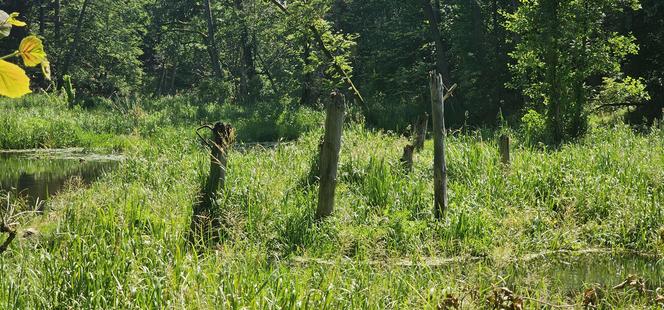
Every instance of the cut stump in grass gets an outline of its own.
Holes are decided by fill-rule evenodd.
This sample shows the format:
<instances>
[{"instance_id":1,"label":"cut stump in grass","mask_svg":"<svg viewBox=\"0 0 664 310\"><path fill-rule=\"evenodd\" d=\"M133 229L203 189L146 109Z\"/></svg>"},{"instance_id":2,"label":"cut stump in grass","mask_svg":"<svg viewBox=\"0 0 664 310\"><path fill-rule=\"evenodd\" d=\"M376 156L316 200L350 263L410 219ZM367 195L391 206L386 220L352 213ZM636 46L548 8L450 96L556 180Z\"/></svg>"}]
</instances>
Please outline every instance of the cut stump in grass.
<instances>
[{"instance_id":1,"label":"cut stump in grass","mask_svg":"<svg viewBox=\"0 0 664 310\"><path fill-rule=\"evenodd\" d=\"M341 143L346 105L344 96L340 92L336 91L331 94L332 100L328 103L326 108L327 112L325 124L325 132L322 146L320 148L320 168L319 187L318 204L315 218L319 220L332 214L334 206L338 167L339 156L341 148Z\"/></svg>"},{"instance_id":2,"label":"cut stump in grass","mask_svg":"<svg viewBox=\"0 0 664 310\"><path fill-rule=\"evenodd\" d=\"M501 162L506 166L510 164L510 137L504 134L500 136L499 146L501 158Z\"/></svg>"},{"instance_id":3,"label":"cut stump in grass","mask_svg":"<svg viewBox=\"0 0 664 310\"><path fill-rule=\"evenodd\" d=\"M213 235L213 228L218 227L219 225L218 215L214 207L219 196L219 189L224 187L226 175L227 159L227 153L235 138L235 130L231 125L218 122L212 126L208 125L198 128L196 132L199 137L210 149L210 171L204 187L201 189L200 200L194 204L192 220L190 228L191 232L190 237L190 242L196 242L202 240L209 240ZM202 137L199 132L203 128L209 129L212 134L212 141Z\"/></svg>"},{"instance_id":4,"label":"cut stump in grass","mask_svg":"<svg viewBox=\"0 0 664 310\"><path fill-rule=\"evenodd\" d=\"M404 147L402 156L400 160L406 174L410 173L412 170L414 153L423 149L426 138L426 134L428 125L428 120L429 116L428 113L424 113L424 114L420 116L414 125L414 128L412 136L412 143L407 145Z\"/></svg>"},{"instance_id":5,"label":"cut stump in grass","mask_svg":"<svg viewBox=\"0 0 664 310\"><path fill-rule=\"evenodd\" d=\"M403 150L403 154L400 160L401 165L404 169L405 173L409 173L412 171L413 163L413 159L415 147L414 146L409 144L405 146Z\"/></svg>"},{"instance_id":6,"label":"cut stump in grass","mask_svg":"<svg viewBox=\"0 0 664 310\"><path fill-rule=\"evenodd\" d=\"M414 146L415 150L419 151L424 148L424 143L426 139L426 135L428 128L428 124L429 114L425 113L419 117L417 122L415 126Z\"/></svg>"}]
</instances>

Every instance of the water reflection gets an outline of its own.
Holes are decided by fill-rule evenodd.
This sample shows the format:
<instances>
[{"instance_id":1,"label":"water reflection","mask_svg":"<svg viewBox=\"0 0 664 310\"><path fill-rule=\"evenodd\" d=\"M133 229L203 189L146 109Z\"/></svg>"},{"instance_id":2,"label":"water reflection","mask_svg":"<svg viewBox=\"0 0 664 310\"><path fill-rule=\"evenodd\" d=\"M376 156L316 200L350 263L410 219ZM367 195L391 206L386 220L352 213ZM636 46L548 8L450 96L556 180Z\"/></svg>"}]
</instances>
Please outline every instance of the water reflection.
<instances>
[{"instance_id":1,"label":"water reflection","mask_svg":"<svg viewBox=\"0 0 664 310\"><path fill-rule=\"evenodd\" d=\"M594 255L586 255L543 259L533 263L518 264L506 270L506 277L509 273L514 276L508 281L515 286L530 287L541 285L548 287L553 291L568 292L580 289L587 285L597 283L609 287L618 284L631 275L642 277L651 288L664 287L664 260L652 257L632 255Z\"/></svg>"},{"instance_id":2,"label":"water reflection","mask_svg":"<svg viewBox=\"0 0 664 310\"><path fill-rule=\"evenodd\" d=\"M82 155L78 157L73 156L59 157L55 154L27 153L0 153L0 192L10 192L14 196L19 196L25 199L30 205L34 205L37 201L45 200L62 189L65 184L73 178L79 178L84 184L88 184L96 180L104 172L118 164L116 160L95 158Z\"/></svg>"}]
</instances>

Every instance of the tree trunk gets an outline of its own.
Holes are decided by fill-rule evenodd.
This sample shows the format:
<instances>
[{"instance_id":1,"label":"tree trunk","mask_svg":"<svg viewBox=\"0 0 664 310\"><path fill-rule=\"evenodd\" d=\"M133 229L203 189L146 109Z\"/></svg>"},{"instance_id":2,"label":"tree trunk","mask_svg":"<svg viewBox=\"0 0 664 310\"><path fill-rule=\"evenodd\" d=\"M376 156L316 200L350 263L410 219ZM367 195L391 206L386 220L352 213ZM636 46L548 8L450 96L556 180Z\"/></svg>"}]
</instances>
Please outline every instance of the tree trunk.
<instances>
[{"instance_id":1,"label":"tree trunk","mask_svg":"<svg viewBox=\"0 0 664 310\"><path fill-rule=\"evenodd\" d=\"M176 59L174 64L170 83L169 84L168 94L173 95L175 94L175 83L177 75L178 65L179 67L179 61Z\"/></svg>"},{"instance_id":2,"label":"tree trunk","mask_svg":"<svg viewBox=\"0 0 664 310\"><path fill-rule=\"evenodd\" d=\"M240 25L240 32L239 53L241 71L240 74L239 100L244 104L251 104L255 101L256 93L255 89L257 82L256 77L257 77L253 51L248 30L244 16L245 12L244 9L243 0L235 0L234 2L236 14Z\"/></svg>"},{"instance_id":3,"label":"tree trunk","mask_svg":"<svg viewBox=\"0 0 664 310\"><path fill-rule=\"evenodd\" d=\"M39 35L42 36L44 35L45 27L45 6L44 1L46 0L39 0Z\"/></svg>"},{"instance_id":4,"label":"tree trunk","mask_svg":"<svg viewBox=\"0 0 664 310\"><path fill-rule=\"evenodd\" d=\"M59 46L61 42L61 1L59 0L55 0L54 5L54 37L55 44Z\"/></svg>"},{"instance_id":5,"label":"tree trunk","mask_svg":"<svg viewBox=\"0 0 664 310\"><path fill-rule=\"evenodd\" d=\"M83 26L85 16L87 9L91 2L91 0L85 0L78 15L76 27L74 34L73 40L68 53L67 53L60 75L60 81L63 76L67 74L70 66L72 62L75 58L75 54L77 50L79 41L80 41L81 30Z\"/></svg>"},{"instance_id":6,"label":"tree trunk","mask_svg":"<svg viewBox=\"0 0 664 310\"><path fill-rule=\"evenodd\" d=\"M430 76L431 99L432 107L433 127L434 149L434 214L435 218L441 220L444 216L448 205L447 186L447 175L445 153L445 134L444 111L444 105L445 99L444 94L445 90L443 83L442 76L434 71Z\"/></svg>"},{"instance_id":7,"label":"tree trunk","mask_svg":"<svg viewBox=\"0 0 664 310\"><path fill-rule=\"evenodd\" d=\"M162 63L161 78L160 76L159 82L157 86L156 93L157 97L161 97L163 94L164 88L167 72L166 64L164 63Z\"/></svg>"},{"instance_id":8,"label":"tree trunk","mask_svg":"<svg viewBox=\"0 0 664 310\"><path fill-rule=\"evenodd\" d=\"M312 87L314 80L313 73L307 69L311 62L309 58L311 54L311 48L309 42L305 42L302 56L304 67L305 72L304 73L303 80L301 84L301 89L300 106L313 106L315 101Z\"/></svg>"},{"instance_id":9,"label":"tree trunk","mask_svg":"<svg viewBox=\"0 0 664 310\"><path fill-rule=\"evenodd\" d=\"M546 26L548 35L546 42L545 64L546 68L546 78L549 88L548 92L549 100L547 117L549 128L551 131L554 144L559 144L563 138L563 133L561 107L564 99L561 98L562 88L558 70L558 64L560 59L559 42L558 36L559 30L558 19L558 0L548 0L543 3L546 7L546 11L551 12Z\"/></svg>"},{"instance_id":10,"label":"tree trunk","mask_svg":"<svg viewBox=\"0 0 664 310\"><path fill-rule=\"evenodd\" d=\"M426 18L428 22L430 34L435 44L436 50L436 68L439 73L446 77L450 76L449 65L445 54L446 50L442 35L439 28L440 20L440 14L439 9L434 9L431 4L430 0L420 0ZM439 7L438 3L435 7Z\"/></svg>"},{"instance_id":11,"label":"tree trunk","mask_svg":"<svg viewBox=\"0 0 664 310\"><path fill-rule=\"evenodd\" d=\"M320 156L320 175L319 188L318 207L316 213L316 219L321 219L332 214L334 206L338 165L345 112L345 99L340 92L336 91L332 95L332 100L327 106L327 112L325 124L325 134Z\"/></svg>"},{"instance_id":12,"label":"tree trunk","mask_svg":"<svg viewBox=\"0 0 664 310\"><path fill-rule=\"evenodd\" d=\"M209 55L212 68L214 75L219 79L223 79L224 75L222 69L215 37L216 30L214 22L214 18L212 9L211 4L211 0L204 0L205 9L205 13L207 22L207 33L206 42L207 50Z\"/></svg>"}]
</instances>

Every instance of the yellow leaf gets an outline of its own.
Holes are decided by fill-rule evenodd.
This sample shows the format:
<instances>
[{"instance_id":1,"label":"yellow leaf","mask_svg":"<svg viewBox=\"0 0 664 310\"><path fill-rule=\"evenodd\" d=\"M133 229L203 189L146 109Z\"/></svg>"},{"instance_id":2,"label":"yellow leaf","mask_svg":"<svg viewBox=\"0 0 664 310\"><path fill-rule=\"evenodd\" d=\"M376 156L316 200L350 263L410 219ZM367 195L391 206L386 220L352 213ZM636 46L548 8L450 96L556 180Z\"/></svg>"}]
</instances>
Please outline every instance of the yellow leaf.
<instances>
[{"instance_id":1,"label":"yellow leaf","mask_svg":"<svg viewBox=\"0 0 664 310\"><path fill-rule=\"evenodd\" d=\"M0 59L0 95L12 98L18 98L31 92L29 88L30 81L25 72L25 71L16 65Z\"/></svg>"},{"instance_id":2,"label":"yellow leaf","mask_svg":"<svg viewBox=\"0 0 664 310\"><path fill-rule=\"evenodd\" d=\"M10 14L6 21L6 23L8 23L14 26L21 27L27 26L26 25L26 23L18 20L15 18L19 16L19 13L15 12L14 12Z\"/></svg>"},{"instance_id":3,"label":"yellow leaf","mask_svg":"<svg viewBox=\"0 0 664 310\"><path fill-rule=\"evenodd\" d=\"M50 62L46 58L42 61L41 66L42 72L46 79L50 81L51 79L51 71Z\"/></svg>"},{"instance_id":4,"label":"yellow leaf","mask_svg":"<svg viewBox=\"0 0 664 310\"><path fill-rule=\"evenodd\" d=\"M26 66L30 67L34 67L42 63L46 57L42 41L37 37L33 35L24 38L21 42L19 46L19 54L23 59Z\"/></svg>"}]
</instances>

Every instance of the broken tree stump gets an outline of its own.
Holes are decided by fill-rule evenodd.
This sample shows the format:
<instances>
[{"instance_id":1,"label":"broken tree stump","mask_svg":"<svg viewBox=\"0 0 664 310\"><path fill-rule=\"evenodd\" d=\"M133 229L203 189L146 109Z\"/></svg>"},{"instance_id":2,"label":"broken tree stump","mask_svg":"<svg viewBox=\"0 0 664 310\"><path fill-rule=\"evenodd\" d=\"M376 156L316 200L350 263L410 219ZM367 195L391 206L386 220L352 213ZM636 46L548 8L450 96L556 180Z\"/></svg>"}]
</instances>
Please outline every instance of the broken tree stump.
<instances>
[{"instance_id":1,"label":"broken tree stump","mask_svg":"<svg viewBox=\"0 0 664 310\"><path fill-rule=\"evenodd\" d=\"M444 111L444 104L446 99L451 96L456 86L454 85L445 93L442 76L435 71L430 73L430 83L433 127L434 149L434 215L436 219L442 219L448 206L447 183L447 174L445 154L445 134Z\"/></svg>"},{"instance_id":2,"label":"broken tree stump","mask_svg":"<svg viewBox=\"0 0 664 310\"><path fill-rule=\"evenodd\" d=\"M210 148L210 169L208 177L204 186L201 190L201 199L194 204L191 226L190 241L195 242L195 238L201 237L210 236L212 227L219 226L218 214L215 214L215 202L218 197L218 190L224 187L226 175L227 159L227 153L229 148L235 140L235 130L231 125L218 122L212 126L208 125L200 127L196 130L197 136ZM209 129L212 134L212 141L202 137L199 132L203 128Z\"/></svg>"},{"instance_id":3,"label":"broken tree stump","mask_svg":"<svg viewBox=\"0 0 664 310\"><path fill-rule=\"evenodd\" d=\"M400 160L406 174L410 173L412 171L413 163L413 157L415 152L423 149L426 138L426 134L428 125L428 113L424 113L424 114L420 116L414 125L414 128L412 134L412 143L405 146L403 150L403 154Z\"/></svg>"},{"instance_id":4,"label":"broken tree stump","mask_svg":"<svg viewBox=\"0 0 664 310\"><path fill-rule=\"evenodd\" d=\"M331 94L332 100L327 105L325 128L323 143L320 149L320 168L319 187L318 204L315 219L321 219L330 215L334 209L335 192L337 181L337 176L339 156L341 148L341 142L346 105L344 96L340 92L336 91Z\"/></svg>"},{"instance_id":5,"label":"broken tree stump","mask_svg":"<svg viewBox=\"0 0 664 310\"><path fill-rule=\"evenodd\" d=\"M425 113L419 117L417 122L415 126L414 146L415 150L419 151L423 149L426 138L426 134L428 129L428 121L429 117L428 113Z\"/></svg>"},{"instance_id":6,"label":"broken tree stump","mask_svg":"<svg viewBox=\"0 0 664 310\"><path fill-rule=\"evenodd\" d=\"M504 134L500 136L499 145L500 152L501 158L501 162L505 165L509 165L510 163L510 137Z\"/></svg>"},{"instance_id":7,"label":"broken tree stump","mask_svg":"<svg viewBox=\"0 0 664 310\"><path fill-rule=\"evenodd\" d=\"M0 233L4 233L8 234L8 236L6 240L0 245L0 254L1 254L7 250L10 244L15 238L17 233L7 225L3 223L0 223Z\"/></svg>"},{"instance_id":8,"label":"broken tree stump","mask_svg":"<svg viewBox=\"0 0 664 310\"><path fill-rule=\"evenodd\" d=\"M408 173L412 171L413 163L413 155L415 148L414 146L409 144L405 146L403 150L403 154L400 160L400 162L406 173Z\"/></svg>"}]
</instances>

